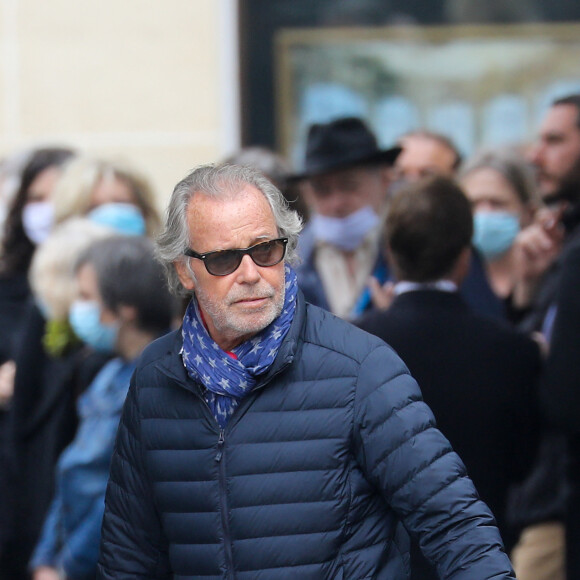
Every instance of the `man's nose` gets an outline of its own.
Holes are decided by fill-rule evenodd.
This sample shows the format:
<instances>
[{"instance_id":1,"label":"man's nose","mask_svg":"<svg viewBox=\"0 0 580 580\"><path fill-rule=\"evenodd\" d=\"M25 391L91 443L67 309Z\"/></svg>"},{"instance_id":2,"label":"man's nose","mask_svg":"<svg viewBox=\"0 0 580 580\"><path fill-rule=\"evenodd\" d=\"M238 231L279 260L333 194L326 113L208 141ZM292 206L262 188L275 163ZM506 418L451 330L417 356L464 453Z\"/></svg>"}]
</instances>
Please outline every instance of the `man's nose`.
<instances>
[{"instance_id":1,"label":"man's nose","mask_svg":"<svg viewBox=\"0 0 580 580\"><path fill-rule=\"evenodd\" d=\"M236 279L238 283L251 283L249 284L257 283L261 278L259 268L248 254L243 256L243 257L239 267L236 271Z\"/></svg>"},{"instance_id":2,"label":"man's nose","mask_svg":"<svg viewBox=\"0 0 580 580\"><path fill-rule=\"evenodd\" d=\"M543 160L544 152L544 148L542 144L537 144L533 146L529 149L528 156L529 163L530 162L537 167L541 166Z\"/></svg>"},{"instance_id":3,"label":"man's nose","mask_svg":"<svg viewBox=\"0 0 580 580\"><path fill-rule=\"evenodd\" d=\"M339 189L334 189L327 199L326 210L327 215L340 218L345 217L350 213L350 194Z\"/></svg>"},{"instance_id":4,"label":"man's nose","mask_svg":"<svg viewBox=\"0 0 580 580\"><path fill-rule=\"evenodd\" d=\"M494 208L490 202L486 201L482 201L477 203L476 203L474 207L474 214L475 214L479 212L486 212L494 211Z\"/></svg>"}]
</instances>

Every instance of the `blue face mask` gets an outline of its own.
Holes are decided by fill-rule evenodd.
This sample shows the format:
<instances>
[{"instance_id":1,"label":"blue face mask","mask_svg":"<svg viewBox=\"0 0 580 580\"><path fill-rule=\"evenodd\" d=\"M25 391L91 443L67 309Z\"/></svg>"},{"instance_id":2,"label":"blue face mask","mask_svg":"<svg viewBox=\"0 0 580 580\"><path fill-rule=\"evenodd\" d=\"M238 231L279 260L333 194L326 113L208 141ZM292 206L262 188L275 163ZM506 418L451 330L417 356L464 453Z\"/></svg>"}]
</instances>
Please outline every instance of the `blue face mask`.
<instances>
[{"instance_id":1,"label":"blue face mask","mask_svg":"<svg viewBox=\"0 0 580 580\"><path fill-rule=\"evenodd\" d=\"M121 234L139 236L146 234L146 224L143 216L137 207L128 203L115 203L102 204L89 212L88 217L91 221L114 229Z\"/></svg>"},{"instance_id":2,"label":"blue face mask","mask_svg":"<svg viewBox=\"0 0 580 580\"><path fill-rule=\"evenodd\" d=\"M359 247L368 233L379 224L379 218L370 206L365 206L359 210L343 218L328 217L316 214L312 217L311 222L314 234L317 240L323 241L346 251L352 251Z\"/></svg>"},{"instance_id":3,"label":"blue face mask","mask_svg":"<svg viewBox=\"0 0 580 580\"><path fill-rule=\"evenodd\" d=\"M473 244L487 260L492 260L504 254L513 244L515 238L520 230L520 225L518 216L509 212L501 211L477 211L474 216L474 227Z\"/></svg>"},{"instance_id":4,"label":"blue face mask","mask_svg":"<svg viewBox=\"0 0 580 580\"><path fill-rule=\"evenodd\" d=\"M73 301L69 314L69 321L75 333L83 342L92 347L99 352L110 353L114 351L118 334L118 325L106 325L100 322L100 308L98 303L94 301L82 300Z\"/></svg>"}]
</instances>

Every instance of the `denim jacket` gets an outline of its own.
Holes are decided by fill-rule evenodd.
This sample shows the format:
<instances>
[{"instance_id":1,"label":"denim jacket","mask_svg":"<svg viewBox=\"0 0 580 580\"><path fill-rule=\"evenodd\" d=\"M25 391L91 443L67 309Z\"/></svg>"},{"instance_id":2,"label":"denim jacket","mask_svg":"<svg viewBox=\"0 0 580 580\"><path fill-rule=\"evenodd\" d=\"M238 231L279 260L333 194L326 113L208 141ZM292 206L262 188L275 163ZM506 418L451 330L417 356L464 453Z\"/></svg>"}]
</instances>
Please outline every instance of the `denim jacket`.
<instances>
[{"instance_id":1,"label":"denim jacket","mask_svg":"<svg viewBox=\"0 0 580 580\"><path fill-rule=\"evenodd\" d=\"M78 580L94 578L98 556L101 522L104 510L104 499L113 447L121 411L135 365L134 361L127 363L118 357L107 363L97 375L85 393L79 398L77 406L80 422L76 436L60 456L56 471L56 491L30 564L31 570L41 566L49 566L61 570L67 578Z\"/></svg>"}]
</instances>

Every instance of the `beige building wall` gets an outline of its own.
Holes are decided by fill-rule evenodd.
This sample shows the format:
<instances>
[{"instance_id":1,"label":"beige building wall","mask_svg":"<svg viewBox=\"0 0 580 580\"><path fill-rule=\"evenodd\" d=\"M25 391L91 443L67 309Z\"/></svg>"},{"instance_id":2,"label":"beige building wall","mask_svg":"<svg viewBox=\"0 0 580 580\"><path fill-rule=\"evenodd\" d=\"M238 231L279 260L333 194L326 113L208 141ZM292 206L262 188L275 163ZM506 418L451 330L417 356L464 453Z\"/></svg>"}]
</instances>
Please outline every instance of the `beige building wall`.
<instances>
[{"instance_id":1,"label":"beige building wall","mask_svg":"<svg viewBox=\"0 0 580 580\"><path fill-rule=\"evenodd\" d=\"M71 146L87 153L126 160L150 177L163 206L173 186L190 168L199 163L217 160L237 146L236 92L235 0L0 0L0 156L29 146L54 144Z\"/></svg>"}]
</instances>

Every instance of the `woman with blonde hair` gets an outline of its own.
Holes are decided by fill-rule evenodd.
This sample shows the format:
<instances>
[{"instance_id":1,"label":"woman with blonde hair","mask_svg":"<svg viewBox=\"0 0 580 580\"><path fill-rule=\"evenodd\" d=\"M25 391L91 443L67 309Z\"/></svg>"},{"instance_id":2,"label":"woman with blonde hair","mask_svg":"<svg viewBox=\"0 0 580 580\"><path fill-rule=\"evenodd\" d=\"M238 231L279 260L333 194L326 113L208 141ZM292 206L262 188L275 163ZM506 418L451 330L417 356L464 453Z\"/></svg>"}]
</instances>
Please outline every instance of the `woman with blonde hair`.
<instances>
[{"instance_id":1,"label":"woman with blonde hair","mask_svg":"<svg viewBox=\"0 0 580 580\"><path fill-rule=\"evenodd\" d=\"M66 325L68 322L69 308L76 296L76 285L73 273L73 267L78 255L86 248L99 239L113 235L117 233L114 229L98 224L86 217L72 217L62 224L58 225L47 239L44 245L38 249L34 255L30 269L29 278L32 290L36 303L47 322L49 334L51 324ZM62 344L60 350L57 344L50 346L45 339L45 346L50 354L59 354L62 349L66 350L66 345Z\"/></svg>"},{"instance_id":2,"label":"woman with blonde hair","mask_svg":"<svg viewBox=\"0 0 580 580\"><path fill-rule=\"evenodd\" d=\"M55 223L61 223L75 215L88 215L92 220L125 232L131 234L154 236L160 227L160 218L153 192L147 179L137 171L123 162L79 156L67 164L63 174L57 183L54 196L55 204Z\"/></svg>"}]
</instances>

